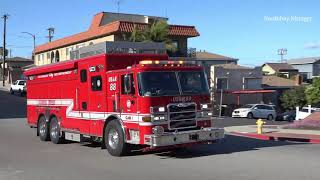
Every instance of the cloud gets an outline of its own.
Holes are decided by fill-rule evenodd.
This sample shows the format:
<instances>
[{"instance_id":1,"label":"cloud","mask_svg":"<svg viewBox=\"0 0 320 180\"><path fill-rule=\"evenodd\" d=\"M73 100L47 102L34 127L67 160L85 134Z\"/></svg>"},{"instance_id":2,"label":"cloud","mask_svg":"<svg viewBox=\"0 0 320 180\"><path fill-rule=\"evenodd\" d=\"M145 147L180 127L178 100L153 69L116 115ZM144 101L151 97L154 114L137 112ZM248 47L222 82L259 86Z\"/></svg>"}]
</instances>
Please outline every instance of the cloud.
<instances>
[{"instance_id":1,"label":"cloud","mask_svg":"<svg viewBox=\"0 0 320 180\"><path fill-rule=\"evenodd\" d=\"M306 44L305 45L305 49L319 49L320 47L320 42L310 42Z\"/></svg>"}]
</instances>

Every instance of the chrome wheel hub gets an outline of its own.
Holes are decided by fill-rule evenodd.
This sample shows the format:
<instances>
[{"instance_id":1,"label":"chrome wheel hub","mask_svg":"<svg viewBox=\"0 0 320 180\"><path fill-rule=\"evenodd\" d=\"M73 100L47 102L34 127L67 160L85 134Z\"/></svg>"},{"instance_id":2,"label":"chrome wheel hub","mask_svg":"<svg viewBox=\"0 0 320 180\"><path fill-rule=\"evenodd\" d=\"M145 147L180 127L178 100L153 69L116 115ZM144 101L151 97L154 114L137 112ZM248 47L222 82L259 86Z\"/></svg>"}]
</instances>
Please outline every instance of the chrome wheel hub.
<instances>
[{"instance_id":1,"label":"chrome wheel hub","mask_svg":"<svg viewBox=\"0 0 320 180\"><path fill-rule=\"evenodd\" d=\"M45 136L46 130L47 126L46 128L46 124L47 123L43 122L41 124L40 122L39 133L42 135L40 136Z\"/></svg>"},{"instance_id":2,"label":"chrome wheel hub","mask_svg":"<svg viewBox=\"0 0 320 180\"><path fill-rule=\"evenodd\" d=\"M51 127L50 134L51 132L51 137L56 138L58 137L59 133L58 129L58 125L56 124L55 124Z\"/></svg>"},{"instance_id":3,"label":"chrome wheel hub","mask_svg":"<svg viewBox=\"0 0 320 180\"><path fill-rule=\"evenodd\" d=\"M119 136L118 132L114 129L110 129L110 130L108 134L108 143L111 148L116 149L119 143Z\"/></svg>"}]
</instances>

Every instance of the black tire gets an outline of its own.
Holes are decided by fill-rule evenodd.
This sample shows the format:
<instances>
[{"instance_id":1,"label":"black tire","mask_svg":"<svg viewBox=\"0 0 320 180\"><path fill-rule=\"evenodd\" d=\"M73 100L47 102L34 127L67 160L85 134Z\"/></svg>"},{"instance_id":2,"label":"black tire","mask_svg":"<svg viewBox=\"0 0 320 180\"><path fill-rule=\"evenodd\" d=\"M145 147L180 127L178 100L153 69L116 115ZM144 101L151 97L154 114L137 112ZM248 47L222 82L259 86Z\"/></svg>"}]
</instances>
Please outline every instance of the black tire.
<instances>
[{"instance_id":1,"label":"black tire","mask_svg":"<svg viewBox=\"0 0 320 180\"><path fill-rule=\"evenodd\" d=\"M249 119L253 119L254 118L252 113L251 112L247 114L247 118Z\"/></svg>"},{"instance_id":2,"label":"black tire","mask_svg":"<svg viewBox=\"0 0 320 180\"><path fill-rule=\"evenodd\" d=\"M13 92L12 88L10 88L10 94L14 94L14 90Z\"/></svg>"},{"instance_id":3,"label":"black tire","mask_svg":"<svg viewBox=\"0 0 320 180\"><path fill-rule=\"evenodd\" d=\"M50 140L49 131L49 125L46 121L45 117L43 116L42 115L39 119L38 123L38 127L37 128L39 136L41 141L46 141Z\"/></svg>"},{"instance_id":4,"label":"black tire","mask_svg":"<svg viewBox=\"0 0 320 180\"><path fill-rule=\"evenodd\" d=\"M292 122L296 119L295 118L290 116L288 119L288 122Z\"/></svg>"},{"instance_id":5,"label":"black tire","mask_svg":"<svg viewBox=\"0 0 320 180\"><path fill-rule=\"evenodd\" d=\"M128 146L125 142L125 136L120 123L116 120L113 120L108 123L104 131L104 142L103 142L109 153L113 156L122 156L126 154L128 150ZM118 135L111 136L112 133L116 133ZM118 138L115 137L117 136Z\"/></svg>"},{"instance_id":6,"label":"black tire","mask_svg":"<svg viewBox=\"0 0 320 180\"><path fill-rule=\"evenodd\" d=\"M270 114L267 116L267 120L272 121L273 120L273 116L274 115Z\"/></svg>"},{"instance_id":7,"label":"black tire","mask_svg":"<svg viewBox=\"0 0 320 180\"><path fill-rule=\"evenodd\" d=\"M63 141L62 132L60 130L60 126L56 117L52 117L50 121L50 137L51 141L55 144L59 144Z\"/></svg>"}]
</instances>

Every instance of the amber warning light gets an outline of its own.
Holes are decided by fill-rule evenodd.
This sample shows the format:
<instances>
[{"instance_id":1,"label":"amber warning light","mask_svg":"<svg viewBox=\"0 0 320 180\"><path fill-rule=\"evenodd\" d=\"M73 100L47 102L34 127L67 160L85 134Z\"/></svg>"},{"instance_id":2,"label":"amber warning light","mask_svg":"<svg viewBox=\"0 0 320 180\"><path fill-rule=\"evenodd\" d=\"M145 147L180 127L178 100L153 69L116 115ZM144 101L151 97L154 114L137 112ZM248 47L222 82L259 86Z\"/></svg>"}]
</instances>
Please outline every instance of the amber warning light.
<instances>
[{"instance_id":1,"label":"amber warning light","mask_svg":"<svg viewBox=\"0 0 320 180\"><path fill-rule=\"evenodd\" d=\"M139 62L140 65L162 65L166 66L171 65L171 66L176 65L178 66L183 65L196 65L196 62L194 61L182 61L184 60L175 61L159 60L144 60Z\"/></svg>"}]
</instances>

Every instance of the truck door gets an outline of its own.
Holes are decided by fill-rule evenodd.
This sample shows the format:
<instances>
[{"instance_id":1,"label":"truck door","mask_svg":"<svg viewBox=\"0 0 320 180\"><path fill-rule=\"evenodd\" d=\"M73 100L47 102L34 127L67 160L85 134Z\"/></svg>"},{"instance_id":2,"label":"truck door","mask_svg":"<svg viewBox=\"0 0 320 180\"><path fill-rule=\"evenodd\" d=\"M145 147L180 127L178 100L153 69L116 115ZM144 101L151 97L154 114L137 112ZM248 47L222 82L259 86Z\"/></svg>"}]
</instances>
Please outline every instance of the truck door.
<instances>
[{"instance_id":1,"label":"truck door","mask_svg":"<svg viewBox=\"0 0 320 180\"><path fill-rule=\"evenodd\" d=\"M76 87L76 99L74 103L75 109L79 114L79 118L72 120L73 122L72 124L73 128L78 129L82 132L80 133L85 133L89 134L89 118L90 118L88 110L89 101L88 92L90 80L89 77L89 67L88 63L82 63L80 64L79 65L79 86Z\"/></svg>"},{"instance_id":2,"label":"truck door","mask_svg":"<svg viewBox=\"0 0 320 180\"><path fill-rule=\"evenodd\" d=\"M105 71L97 69L98 65L94 65L89 67L89 80L88 78L89 84L88 93L89 99L88 104L88 108L90 116L90 124L89 122L90 130L90 134L94 135L98 135L97 136L102 134L101 130L103 126L103 121L102 120L106 119L106 100L105 102L106 94L106 84L105 86L106 80Z\"/></svg>"},{"instance_id":3,"label":"truck door","mask_svg":"<svg viewBox=\"0 0 320 180\"><path fill-rule=\"evenodd\" d=\"M137 106L136 87L136 83L134 80L134 73L132 72L128 72L126 73L122 73L120 77L121 85L120 107L122 114L122 119L128 121L138 121L138 116L136 115L137 111Z\"/></svg>"}]
</instances>

